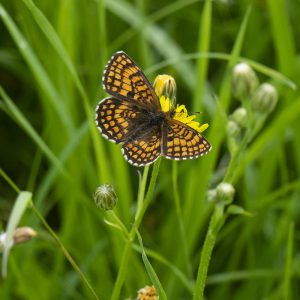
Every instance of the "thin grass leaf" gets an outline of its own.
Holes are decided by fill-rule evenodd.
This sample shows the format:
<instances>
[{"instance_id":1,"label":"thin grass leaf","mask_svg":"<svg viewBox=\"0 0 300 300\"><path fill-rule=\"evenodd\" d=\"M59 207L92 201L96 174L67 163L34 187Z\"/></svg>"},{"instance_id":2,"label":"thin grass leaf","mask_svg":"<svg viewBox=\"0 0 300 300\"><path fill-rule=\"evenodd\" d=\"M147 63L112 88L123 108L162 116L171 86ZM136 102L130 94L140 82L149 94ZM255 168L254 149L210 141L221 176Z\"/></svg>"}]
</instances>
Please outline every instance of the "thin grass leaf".
<instances>
[{"instance_id":1,"label":"thin grass leaf","mask_svg":"<svg viewBox=\"0 0 300 300\"><path fill-rule=\"evenodd\" d=\"M182 78L188 86L192 89L195 83L195 79L193 75L192 67L189 63L180 61L183 54L183 52L179 45L176 44L166 32L162 30L159 26L151 24L146 24L144 30L144 36L155 48L163 57L171 57L178 58L179 60L178 64L173 67L178 70L180 74L186 74ZM127 2L120 0L112 0L106 2L107 8L122 19L130 24L134 27L139 27L143 23L143 19L135 7ZM162 45L168 45L168 47L162 47ZM117 50L113 49L112 51Z\"/></svg>"},{"instance_id":2,"label":"thin grass leaf","mask_svg":"<svg viewBox=\"0 0 300 300\"><path fill-rule=\"evenodd\" d=\"M284 73L288 75L292 74L295 68L294 62L296 58L296 50L295 43L293 37L293 33L289 18L290 13L288 10L288 6L285 0L279 0L275 1L269 0L267 2L269 9L269 13L271 26L273 34L273 38L275 45L279 65L279 69Z\"/></svg>"},{"instance_id":3,"label":"thin grass leaf","mask_svg":"<svg viewBox=\"0 0 300 300\"><path fill-rule=\"evenodd\" d=\"M285 269L283 279L283 292L282 299L286 300L293 299L291 284L292 279L293 267L293 258L294 238L294 224L292 221L289 226L286 251L285 261L286 261L285 265Z\"/></svg>"},{"instance_id":4,"label":"thin grass leaf","mask_svg":"<svg viewBox=\"0 0 300 300\"><path fill-rule=\"evenodd\" d=\"M280 137L282 132L299 117L300 111L300 98L296 98L294 102L292 103L279 114L272 122L255 140L248 148L246 154L242 157L236 170L233 177L233 182L236 182L241 175L246 166L257 158L260 152L269 144L274 141L278 142L277 138Z\"/></svg>"},{"instance_id":5,"label":"thin grass leaf","mask_svg":"<svg viewBox=\"0 0 300 300\"><path fill-rule=\"evenodd\" d=\"M137 229L136 232L139 242L142 252L142 258L148 274L158 293L160 299L165 300L167 300L167 297L165 292L155 271L149 261L146 254L143 246L142 239Z\"/></svg>"},{"instance_id":6,"label":"thin grass leaf","mask_svg":"<svg viewBox=\"0 0 300 300\"><path fill-rule=\"evenodd\" d=\"M205 53L209 52L210 44L211 27L212 9L212 0L206 0L203 9L201 17L201 22L199 22L198 37L198 49L197 49L199 53ZM197 59L196 79L197 77L193 101L193 105L192 107L193 111L201 111L201 107L202 107L201 103L203 98L204 93L205 81L207 76L208 68L208 59Z\"/></svg>"},{"instance_id":7,"label":"thin grass leaf","mask_svg":"<svg viewBox=\"0 0 300 300\"><path fill-rule=\"evenodd\" d=\"M146 74L157 73L161 69L171 65L176 64L180 60L208 59L225 60L229 60L231 55L223 53L210 52L208 53L191 53L183 55L181 58L175 58L167 59L163 61L153 65L149 67L144 70ZM257 71L278 82L283 85L285 85L291 89L296 90L298 85L289 78L283 74L269 67L250 59L241 56L238 58L238 62L243 62L247 63Z\"/></svg>"},{"instance_id":8,"label":"thin grass leaf","mask_svg":"<svg viewBox=\"0 0 300 300\"><path fill-rule=\"evenodd\" d=\"M101 170L99 177L100 182L111 182L107 160L104 159L106 156L103 143L99 138L98 130L96 128L94 118L94 113L91 108L88 97L75 68L62 42L51 24L37 6L30 0L22 0L26 5L30 11L35 20L39 27L42 31L47 39L59 56L69 72L82 98L83 102L83 106L89 121L89 126L92 138L95 154L97 161L98 170Z\"/></svg>"},{"instance_id":9,"label":"thin grass leaf","mask_svg":"<svg viewBox=\"0 0 300 300\"><path fill-rule=\"evenodd\" d=\"M266 279L271 278L278 278L281 274L281 272L276 270L258 269L257 270L237 271L222 273L217 274L208 276L207 280L207 284L210 285L217 284L221 284L226 282L243 281L250 279L255 279L262 278Z\"/></svg>"},{"instance_id":10,"label":"thin grass leaf","mask_svg":"<svg viewBox=\"0 0 300 300\"><path fill-rule=\"evenodd\" d=\"M182 283L187 289L191 294L193 294L192 293L194 289L194 282L190 281L183 272L172 263L158 253L149 249L145 248L144 249L144 250L147 256L152 258L157 261L169 268ZM142 253L142 251L141 247L135 244L133 244L132 248L140 253Z\"/></svg>"},{"instance_id":11,"label":"thin grass leaf","mask_svg":"<svg viewBox=\"0 0 300 300\"><path fill-rule=\"evenodd\" d=\"M146 16L145 17L143 25L148 24L154 23L164 18L169 16L177 11L182 9L185 7L201 1L202 0L178 0L180 1L173 2L168 5L165 6L159 10L154 12L153 14ZM113 41L112 42L110 46L111 49L121 49L125 43L129 41L132 38L140 31L141 31L141 27L132 27L130 28L118 37Z\"/></svg>"},{"instance_id":12,"label":"thin grass leaf","mask_svg":"<svg viewBox=\"0 0 300 300\"><path fill-rule=\"evenodd\" d=\"M70 115L67 111L67 109L63 101L61 101L62 98L57 91L45 70L23 35L13 20L9 15L3 6L0 3L0 16L7 28L15 42L20 52L26 61L32 72L40 88L44 92L45 98L49 103L53 107L57 113L61 121L70 132L72 131L73 127L72 121L69 116Z\"/></svg>"},{"instance_id":13,"label":"thin grass leaf","mask_svg":"<svg viewBox=\"0 0 300 300\"><path fill-rule=\"evenodd\" d=\"M18 196L14 205L12 211L10 215L6 229L6 237L4 243L3 253L2 266L2 278L6 278L7 274L7 270L8 258L11 247L13 244L13 234L19 223L25 211L32 199L32 195L31 192L25 191L21 191Z\"/></svg>"},{"instance_id":14,"label":"thin grass leaf","mask_svg":"<svg viewBox=\"0 0 300 300\"><path fill-rule=\"evenodd\" d=\"M1 86L0 87L0 94L2 97L9 110L9 111L15 120L19 125L32 139L45 155L49 160L60 172L66 176L67 176L67 173L63 166L59 160L43 140L38 134L29 122L18 108L8 96L5 92Z\"/></svg>"}]
</instances>

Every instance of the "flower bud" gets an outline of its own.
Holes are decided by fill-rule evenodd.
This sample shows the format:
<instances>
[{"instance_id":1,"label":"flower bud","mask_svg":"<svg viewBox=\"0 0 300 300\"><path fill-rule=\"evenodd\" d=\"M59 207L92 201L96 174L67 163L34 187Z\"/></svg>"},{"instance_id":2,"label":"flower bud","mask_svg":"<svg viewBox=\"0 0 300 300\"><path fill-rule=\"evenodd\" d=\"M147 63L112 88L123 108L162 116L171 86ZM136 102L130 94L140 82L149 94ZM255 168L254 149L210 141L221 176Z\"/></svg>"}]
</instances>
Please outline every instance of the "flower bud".
<instances>
[{"instance_id":1,"label":"flower bud","mask_svg":"<svg viewBox=\"0 0 300 300\"><path fill-rule=\"evenodd\" d=\"M240 100L250 98L253 94L258 84L258 80L254 71L248 64L244 63L240 63L235 66L233 70L232 81L232 88L234 96Z\"/></svg>"},{"instance_id":2,"label":"flower bud","mask_svg":"<svg viewBox=\"0 0 300 300\"><path fill-rule=\"evenodd\" d=\"M170 99L172 104L174 104L176 96L176 82L174 78L172 76L168 75L158 75L156 77L153 85L156 93L159 98L162 96L166 96L165 97Z\"/></svg>"},{"instance_id":3,"label":"flower bud","mask_svg":"<svg viewBox=\"0 0 300 300\"><path fill-rule=\"evenodd\" d=\"M233 112L231 117L234 122L238 125L243 128L246 127L247 123L247 112L245 108L241 107L239 107Z\"/></svg>"},{"instance_id":4,"label":"flower bud","mask_svg":"<svg viewBox=\"0 0 300 300\"><path fill-rule=\"evenodd\" d=\"M16 228L16 229L13 236L14 244L20 244L30 240L37 235L37 232L30 227L18 227L20 228Z\"/></svg>"},{"instance_id":5,"label":"flower bud","mask_svg":"<svg viewBox=\"0 0 300 300\"><path fill-rule=\"evenodd\" d=\"M101 184L96 190L94 194L94 200L97 206L104 210L112 210L115 206L117 202L117 196L113 187L109 184Z\"/></svg>"},{"instance_id":6,"label":"flower bud","mask_svg":"<svg viewBox=\"0 0 300 300\"><path fill-rule=\"evenodd\" d=\"M159 298L157 294L156 289L154 286L145 286L145 287L141 289L138 291L138 295L136 299L137 300L158 300Z\"/></svg>"},{"instance_id":7,"label":"flower bud","mask_svg":"<svg viewBox=\"0 0 300 300\"><path fill-rule=\"evenodd\" d=\"M24 243L30 240L37 235L37 232L30 227L18 227L20 228L16 228L13 234L13 238L9 246L10 247L15 246L13 245ZM6 237L6 232L4 232L0 234L0 254L3 250L3 249Z\"/></svg>"},{"instance_id":8,"label":"flower bud","mask_svg":"<svg viewBox=\"0 0 300 300\"><path fill-rule=\"evenodd\" d=\"M209 191L208 189L207 196L207 201L210 202L215 202L216 200L216 195L217 197L216 190L217 189L210 189Z\"/></svg>"},{"instance_id":9,"label":"flower bud","mask_svg":"<svg viewBox=\"0 0 300 300\"><path fill-rule=\"evenodd\" d=\"M268 114L274 109L276 105L278 100L278 96L277 91L273 85L266 83L262 83L258 88L254 96L253 97L252 103L252 107L254 111L262 114Z\"/></svg>"},{"instance_id":10,"label":"flower bud","mask_svg":"<svg viewBox=\"0 0 300 300\"><path fill-rule=\"evenodd\" d=\"M216 197L218 202L224 202L227 204L231 203L233 199L235 193L235 189L234 188L230 183L222 182L216 187Z\"/></svg>"},{"instance_id":11,"label":"flower bud","mask_svg":"<svg viewBox=\"0 0 300 300\"><path fill-rule=\"evenodd\" d=\"M239 136L241 132L241 130L239 126L235 121L231 120L230 119L227 123L227 133L228 137L235 138Z\"/></svg>"}]
</instances>

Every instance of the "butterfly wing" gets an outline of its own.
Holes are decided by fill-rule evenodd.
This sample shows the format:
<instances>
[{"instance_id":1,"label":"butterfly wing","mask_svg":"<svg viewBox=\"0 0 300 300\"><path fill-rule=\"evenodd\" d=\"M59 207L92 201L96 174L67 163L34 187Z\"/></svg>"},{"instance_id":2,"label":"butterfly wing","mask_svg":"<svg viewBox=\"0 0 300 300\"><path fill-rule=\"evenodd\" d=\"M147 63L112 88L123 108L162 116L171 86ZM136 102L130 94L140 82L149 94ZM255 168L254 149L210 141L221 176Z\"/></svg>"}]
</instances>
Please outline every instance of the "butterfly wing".
<instances>
[{"instance_id":1,"label":"butterfly wing","mask_svg":"<svg viewBox=\"0 0 300 300\"><path fill-rule=\"evenodd\" d=\"M203 155L207 153L211 150L211 146L209 142L198 132L192 128L176 120L169 120L167 124L163 128L163 140L162 155L169 159L179 160L183 160L196 158Z\"/></svg>"},{"instance_id":2,"label":"butterfly wing","mask_svg":"<svg viewBox=\"0 0 300 300\"><path fill-rule=\"evenodd\" d=\"M96 124L103 136L113 142L117 143L121 143L128 140L134 126L136 119L140 117L141 113L139 109L127 102L111 97L106 98L99 103L96 109Z\"/></svg>"},{"instance_id":3,"label":"butterfly wing","mask_svg":"<svg viewBox=\"0 0 300 300\"><path fill-rule=\"evenodd\" d=\"M103 78L103 88L106 92L115 97L127 101L134 101L138 105L150 108L152 107L158 109L160 108L159 100L152 86L142 71L128 55L121 51L117 51L111 58L106 67L104 71Z\"/></svg>"},{"instance_id":4,"label":"butterfly wing","mask_svg":"<svg viewBox=\"0 0 300 300\"><path fill-rule=\"evenodd\" d=\"M157 132L152 132L140 139L136 140L130 141L124 144L122 148L122 152L126 160L133 165L138 166L144 166L153 163L161 154L161 135Z\"/></svg>"}]
</instances>

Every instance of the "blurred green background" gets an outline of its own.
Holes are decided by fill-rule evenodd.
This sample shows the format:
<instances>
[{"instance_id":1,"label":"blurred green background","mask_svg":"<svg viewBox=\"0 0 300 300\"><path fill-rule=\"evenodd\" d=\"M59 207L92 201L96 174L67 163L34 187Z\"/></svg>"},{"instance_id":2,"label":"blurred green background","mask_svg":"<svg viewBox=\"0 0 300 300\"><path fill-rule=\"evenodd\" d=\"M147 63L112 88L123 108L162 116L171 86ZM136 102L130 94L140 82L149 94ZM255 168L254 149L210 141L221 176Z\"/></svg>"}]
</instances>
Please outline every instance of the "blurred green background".
<instances>
[{"instance_id":1,"label":"blurred green background","mask_svg":"<svg viewBox=\"0 0 300 300\"><path fill-rule=\"evenodd\" d=\"M115 222L113 215L96 208L92 194L101 183L113 184L118 196L118 203L114 211L129 231L134 221L141 168L132 167L123 158L119 147L102 138L95 127L94 111L98 101L105 97L101 84L102 73L108 59L115 51L123 50L143 69L151 82L157 74L171 74L177 81L177 101L186 105L189 111L202 111L198 121L211 124L205 134L214 148L208 155L193 161L173 162L162 159L154 193L139 229L147 255L169 299L192 299L201 251L214 205L206 199L207 191L223 180L230 158L226 140L227 115L242 104L231 94L230 81L231 69L240 57L246 58L256 71L260 82L270 82L277 88L279 97L277 107L267 118L256 136L241 154L230 179L236 190L233 203L249 212L250 216L243 214L229 215L218 236L210 262L205 293L207 299L300 299L300 237L299 233L300 199L300 137L300 94L296 87L299 83L300 2L296 0L212 1L179 0L175 1L72 0L2 0L0 7L0 81L1 85L0 106L0 167L2 171L0 181L0 223L4 231L17 194L4 178L4 172L20 189L32 192L32 201L75 260L100 299L111 299L116 282L126 241L122 232L103 221ZM29 208L22 218L20 226L30 226L38 232L38 236L28 243L14 247L9 258L8 277L1 280L0 299L95 299L79 275L65 258L63 252L42 224L34 211ZM142 259L138 242L134 240L119 299L135 299L138 289L152 284ZM245 22L245 32L241 26Z\"/></svg>"}]
</instances>

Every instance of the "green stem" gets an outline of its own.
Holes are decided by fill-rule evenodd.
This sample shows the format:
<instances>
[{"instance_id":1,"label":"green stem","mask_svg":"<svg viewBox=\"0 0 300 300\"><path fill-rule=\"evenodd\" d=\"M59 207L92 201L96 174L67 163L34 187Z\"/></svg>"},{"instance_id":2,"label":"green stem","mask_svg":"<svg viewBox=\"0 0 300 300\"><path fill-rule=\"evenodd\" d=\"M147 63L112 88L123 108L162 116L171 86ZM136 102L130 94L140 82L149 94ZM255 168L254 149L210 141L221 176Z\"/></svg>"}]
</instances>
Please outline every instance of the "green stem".
<instances>
[{"instance_id":1,"label":"green stem","mask_svg":"<svg viewBox=\"0 0 300 300\"><path fill-rule=\"evenodd\" d=\"M138 193L137 206L136 218L140 213L140 211L143 205L144 197L146 188L147 178L148 178L149 166L146 166L144 169L144 171L142 179L140 181L139 189Z\"/></svg>"},{"instance_id":2,"label":"green stem","mask_svg":"<svg viewBox=\"0 0 300 300\"><path fill-rule=\"evenodd\" d=\"M222 226L224 222L224 206L220 204L217 204L211 219L202 250L201 255L200 261L194 293L193 300L204 300L204 288L205 288L208 269L212 253L217 237L218 233Z\"/></svg>"},{"instance_id":3,"label":"green stem","mask_svg":"<svg viewBox=\"0 0 300 300\"><path fill-rule=\"evenodd\" d=\"M145 212L150 203L151 197L153 193L158 173L160 162L159 158L158 161L154 164L150 181L146 196L144 198L145 186L147 181L148 175L148 167L145 168L144 172L143 177L140 183L138 195L138 198L144 199L143 201L139 200L142 205L137 210L134 223L131 229L129 234L129 238L126 243L123 253L120 267L115 285L113 291L112 295L111 300L120 300L120 295L121 289L125 280L132 247L136 234L136 232L139 227Z\"/></svg>"}]
</instances>

